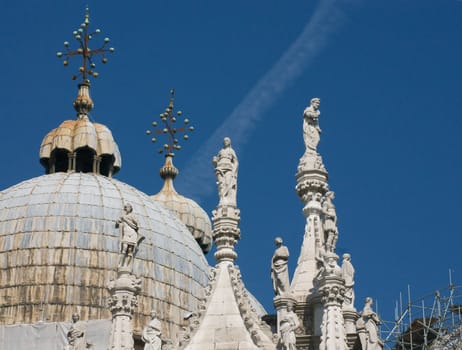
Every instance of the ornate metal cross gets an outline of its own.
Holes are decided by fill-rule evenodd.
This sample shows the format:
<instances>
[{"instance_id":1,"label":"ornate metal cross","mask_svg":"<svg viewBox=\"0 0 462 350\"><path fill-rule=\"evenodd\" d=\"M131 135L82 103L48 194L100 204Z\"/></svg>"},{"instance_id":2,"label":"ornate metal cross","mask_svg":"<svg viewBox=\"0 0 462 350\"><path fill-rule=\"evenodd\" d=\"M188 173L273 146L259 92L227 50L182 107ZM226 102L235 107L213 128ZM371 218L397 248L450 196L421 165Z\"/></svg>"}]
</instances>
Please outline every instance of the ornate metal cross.
<instances>
[{"instance_id":1,"label":"ornate metal cross","mask_svg":"<svg viewBox=\"0 0 462 350\"><path fill-rule=\"evenodd\" d=\"M167 138L167 142L163 146L163 148L159 149L159 153L165 153L169 156L174 156L173 150L180 150L181 146L177 137L177 133L184 133L183 138L185 140L189 140L189 135L185 133L188 131L193 132L195 127L191 126L188 126L190 120L186 118L182 121L184 125L180 127L176 127L177 117L183 116L181 111L174 112L174 89L171 88L169 106L165 110L165 112L160 114L161 123L160 127L157 121L153 121L152 125L155 131L147 130L146 135L150 135L154 132L155 135L166 134ZM155 136L150 139L154 143L158 140Z\"/></svg>"},{"instance_id":2,"label":"ornate metal cross","mask_svg":"<svg viewBox=\"0 0 462 350\"><path fill-rule=\"evenodd\" d=\"M66 50L65 52L57 52L57 58L64 58L63 65L67 66L71 57L74 56L82 56L83 60L82 66L79 67L79 73L76 75L72 75L72 80L76 80L80 76L82 76L82 83L87 84L89 83L89 76L97 77L99 73L95 71L96 65L92 56L101 54L102 56L101 62L105 64L108 60L105 53L114 53L114 47L107 47L110 40L108 37L104 38L103 45L97 49L90 49L89 44L93 37L101 33L101 29L97 29L93 32L89 32L89 10L87 6L85 13L85 19L78 29L73 32L74 37L80 46L75 50L71 51L69 42L65 41L64 46Z\"/></svg>"}]
</instances>

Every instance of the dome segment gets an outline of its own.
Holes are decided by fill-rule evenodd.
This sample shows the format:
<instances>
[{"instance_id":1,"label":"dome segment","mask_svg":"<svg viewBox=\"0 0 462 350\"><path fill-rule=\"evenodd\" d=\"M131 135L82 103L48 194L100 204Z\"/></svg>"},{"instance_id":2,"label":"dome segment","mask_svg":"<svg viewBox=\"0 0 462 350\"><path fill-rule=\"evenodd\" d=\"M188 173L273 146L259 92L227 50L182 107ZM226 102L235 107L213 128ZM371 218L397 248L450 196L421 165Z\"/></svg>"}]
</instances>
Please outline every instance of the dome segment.
<instances>
[{"instance_id":1,"label":"dome segment","mask_svg":"<svg viewBox=\"0 0 462 350\"><path fill-rule=\"evenodd\" d=\"M92 172L110 177L119 171L121 166L121 157L118 148L109 129L102 124L92 123L89 119L87 114L93 106L89 93L89 84L83 83L79 85L79 92L74 104L77 114L77 120L69 120L65 121L57 128L48 133L43 140L40 149L40 162L44 166L46 173L65 172L71 171L84 172Z\"/></svg>"},{"instance_id":2,"label":"dome segment","mask_svg":"<svg viewBox=\"0 0 462 350\"><path fill-rule=\"evenodd\" d=\"M77 173L56 173L31 179L0 192L0 260L1 278L0 299L2 303L0 310L0 324L34 323L40 320L59 322L64 321L78 309L82 319L89 320L110 318L110 312L106 305L106 300L109 295L106 287L109 280L115 278L119 255L120 234L114 223L122 214L124 204L131 203L141 231L146 238L140 245L134 264L134 273L142 279L142 290L134 317L135 333L139 333L152 308L156 310L165 327L163 331L167 337L176 335L179 331L185 313L197 309L208 279L209 267L202 252L183 224L167 210L153 201L145 194L126 184L110 178L93 174Z\"/></svg>"},{"instance_id":3,"label":"dome segment","mask_svg":"<svg viewBox=\"0 0 462 350\"><path fill-rule=\"evenodd\" d=\"M212 243L212 232L210 219L206 212L194 201L179 194L175 189L173 183L174 178L178 175L178 170L173 164L172 159L173 155L169 154L166 157L165 165L160 169L160 175L164 180L164 185L160 192L150 197L154 200L175 213L186 226L201 247L204 253L210 251Z\"/></svg>"}]
</instances>

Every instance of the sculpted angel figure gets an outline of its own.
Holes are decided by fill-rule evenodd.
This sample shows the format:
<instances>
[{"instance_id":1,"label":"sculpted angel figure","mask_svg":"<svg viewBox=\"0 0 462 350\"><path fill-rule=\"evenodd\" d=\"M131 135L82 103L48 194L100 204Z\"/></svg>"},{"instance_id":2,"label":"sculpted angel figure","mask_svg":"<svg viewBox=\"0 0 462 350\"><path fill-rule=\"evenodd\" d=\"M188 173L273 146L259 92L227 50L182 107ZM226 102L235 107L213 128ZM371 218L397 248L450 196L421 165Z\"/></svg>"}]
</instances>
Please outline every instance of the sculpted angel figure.
<instances>
[{"instance_id":1,"label":"sculpted angel figure","mask_svg":"<svg viewBox=\"0 0 462 350\"><path fill-rule=\"evenodd\" d=\"M355 270L351 262L351 255L346 252L343 256L342 267L341 265L342 271L342 276L345 281L345 294L344 307L354 308L354 297L355 297L353 288L354 284L354 276Z\"/></svg>"},{"instance_id":2,"label":"sculpted angel figure","mask_svg":"<svg viewBox=\"0 0 462 350\"><path fill-rule=\"evenodd\" d=\"M150 315L151 319L148 323L144 328L142 332L142 339L145 344L144 350L161 350L162 346L161 333L161 322L157 319L155 311L151 311Z\"/></svg>"},{"instance_id":3,"label":"sculpted angel figure","mask_svg":"<svg viewBox=\"0 0 462 350\"><path fill-rule=\"evenodd\" d=\"M320 115L319 107L320 105L320 98L312 98L310 102L310 106L305 109L303 115L303 135L306 148L308 150L317 151L317 146L320 140L320 136L321 130L319 126L318 119Z\"/></svg>"},{"instance_id":4,"label":"sculpted angel figure","mask_svg":"<svg viewBox=\"0 0 462 350\"><path fill-rule=\"evenodd\" d=\"M86 326L84 322L80 320L79 314L75 313L72 316L72 324L67 334L68 343L69 345L64 350L85 350L88 348L86 340Z\"/></svg>"},{"instance_id":5,"label":"sculpted angel figure","mask_svg":"<svg viewBox=\"0 0 462 350\"><path fill-rule=\"evenodd\" d=\"M132 213L133 209L129 203L124 206L124 213L116 222L116 228L119 228L121 233L121 239L119 267L131 267L133 262L133 258L135 253L136 248L141 242L145 237L138 233L139 225L138 227L138 222Z\"/></svg>"},{"instance_id":6,"label":"sculpted angel figure","mask_svg":"<svg viewBox=\"0 0 462 350\"><path fill-rule=\"evenodd\" d=\"M273 289L276 296L280 296L285 295L289 291L290 285L289 280L288 265L289 251L287 247L282 244L283 242L282 238L278 237L275 240L276 249L274 253L272 258L271 271L271 276L273 284Z\"/></svg>"},{"instance_id":7,"label":"sculpted angel figure","mask_svg":"<svg viewBox=\"0 0 462 350\"><path fill-rule=\"evenodd\" d=\"M212 161L214 165L218 188L219 200L219 205L227 205L236 206L237 179L238 167L238 160L236 155L231 146L231 141L229 137L225 137L223 142L224 144L223 148L219 151L218 155L214 157Z\"/></svg>"}]
</instances>

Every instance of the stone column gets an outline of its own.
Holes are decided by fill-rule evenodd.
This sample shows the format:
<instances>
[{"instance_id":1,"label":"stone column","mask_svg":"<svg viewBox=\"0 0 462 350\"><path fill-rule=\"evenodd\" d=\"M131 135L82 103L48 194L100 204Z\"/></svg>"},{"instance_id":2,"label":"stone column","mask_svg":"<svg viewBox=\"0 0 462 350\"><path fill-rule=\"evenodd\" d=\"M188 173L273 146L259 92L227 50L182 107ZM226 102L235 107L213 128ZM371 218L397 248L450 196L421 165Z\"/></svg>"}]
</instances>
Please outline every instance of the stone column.
<instances>
[{"instance_id":1,"label":"stone column","mask_svg":"<svg viewBox=\"0 0 462 350\"><path fill-rule=\"evenodd\" d=\"M237 254L234 249L237 242L240 238L240 231L239 227L240 217L240 210L234 206L220 205L212 212L213 232L213 237L216 247L216 251L214 257L217 263L220 263L226 261L233 263L237 256Z\"/></svg>"},{"instance_id":2,"label":"stone column","mask_svg":"<svg viewBox=\"0 0 462 350\"><path fill-rule=\"evenodd\" d=\"M321 326L322 330L321 341L319 350L330 350L334 349L339 350L348 350L347 338L345 332L343 315L342 310L342 306L345 291L344 282L341 276L331 275L327 275L322 278L320 282L320 286L319 290L324 308L323 318Z\"/></svg>"},{"instance_id":3,"label":"stone column","mask_svg":"<svg viewBox=\"0 0 462 350\"><path fill-rule=\"evenodd\" d=\"M126 270L122 269L118 271L117 279L109 282L108 288L111 295L109 298L108 302L112 315L112 323L110 343L110 350L134 350L132 318L133 314L138 302L137 297L141 289L141 280Z\"/></svg>"}]
</instances>

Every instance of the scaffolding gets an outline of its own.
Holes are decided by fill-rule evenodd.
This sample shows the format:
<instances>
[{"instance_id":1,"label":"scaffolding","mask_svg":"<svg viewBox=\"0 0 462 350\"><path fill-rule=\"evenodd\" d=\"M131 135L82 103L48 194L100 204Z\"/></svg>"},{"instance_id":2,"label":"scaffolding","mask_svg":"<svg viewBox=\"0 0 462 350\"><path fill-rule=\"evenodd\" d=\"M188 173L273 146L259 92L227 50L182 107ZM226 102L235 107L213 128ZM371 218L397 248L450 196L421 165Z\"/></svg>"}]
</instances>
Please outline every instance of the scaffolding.
<instances>
[{"instance_id":1,"label":"scaffolding","mask_svg":"<svg viewBox=\"0 0 462 350\"><path fill-rule=\"evenodd\" d=\"M395 306L395 320L391 322L383 321L381 327L381 335L384 342L384 349L389 350L444 350L461 349L462 323L462 286L455 286L452 282L451 271L449 277L449 286L435 291L418 299L411 300L411 292L408 285L407 298L407 303L403 302L403 296L401 295Z\"/></svg>"}]
</instances>

